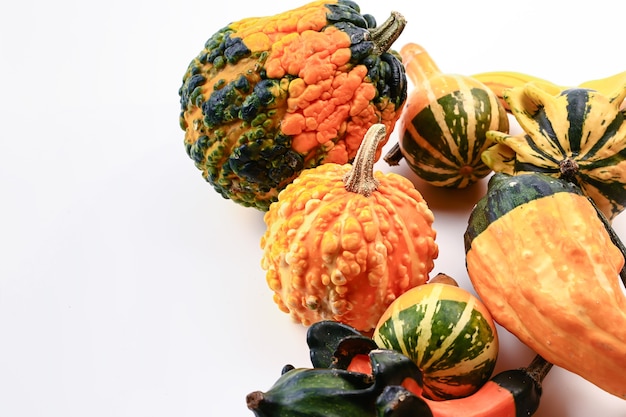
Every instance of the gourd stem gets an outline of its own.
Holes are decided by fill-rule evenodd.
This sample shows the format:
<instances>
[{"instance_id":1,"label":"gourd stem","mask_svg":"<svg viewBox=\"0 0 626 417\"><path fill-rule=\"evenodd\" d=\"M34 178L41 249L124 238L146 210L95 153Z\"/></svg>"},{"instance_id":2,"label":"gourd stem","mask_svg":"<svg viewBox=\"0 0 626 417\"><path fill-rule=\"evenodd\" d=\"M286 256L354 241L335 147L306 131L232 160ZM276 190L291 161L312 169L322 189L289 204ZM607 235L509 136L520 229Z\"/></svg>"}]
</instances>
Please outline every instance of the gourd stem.
<instances>
[{"instance_id":1,"label":"gourd stem","mask_svg":"<svg viewBox=\"0 0 626 417\"><path fill-rule=\"evenodd\" d=\"M438 273L438 274L428 281L428 283L441 283L458 287L458 283L455 279L448 275L444 273Z\"/></svg>"},{"instance_id":2,"label":"gourd stem","mask_svg":"<svg viewBox=\"0 0 626 417\"><path fill-rule=\"evenodd\" d=\"M386 136L386 128L384 124L374 124L368 129L358 150L350 170L343 178L345 189L351 192L358 193L368 198L377 188L379 184L375 178L373 170L379 145Z\"/></svg>"},{"instance_id":3,"label":"gourd stem","mask_svg":"<svg viewBox=\"0 0 626 417\"><path fill-rule=\"evenodd\" d=\"M398 38L406 26L407 21L401 13L393 11L388 19L381 25L371 29L369 38L374 44L374 53L379 55L387 51Z\"/></svg>"},{"instance_id":4,"label":"gourd stem","mask_svg":"<svg viewBox=\"0 0 626 417\"><path fill-rule=\"evenodd\" d=\"M265 398L264 397L264 393L260 391L256 391L247 395L246 399L247 407L252 411L260 409L260 408L264 402Z\"/></svg>"},{"instance_id":5,"label":"gourd stem","mask_svg":"<svg viewBox=\"0 0 626 417\"><path fill-rule=\"evenodd\" d=\"M551 362L546 361L543 357L537 354L530 363L525 369L529 376L535 380L539 384L540 384L553 366Z\"/></svg>"},{"instance_id":6,"label":"gourd stem","mask_svg":"<svg viewBox=\"0 0 626 417\"><path fill-rule=\"evenodd\" d=\"M399 165L400 160L402 160L403 156L401 149L398 143L396 143L388 152L384 157L384 161L388 163L388 165L392 166L396 166Z\"/></svg>"}]
</instances>

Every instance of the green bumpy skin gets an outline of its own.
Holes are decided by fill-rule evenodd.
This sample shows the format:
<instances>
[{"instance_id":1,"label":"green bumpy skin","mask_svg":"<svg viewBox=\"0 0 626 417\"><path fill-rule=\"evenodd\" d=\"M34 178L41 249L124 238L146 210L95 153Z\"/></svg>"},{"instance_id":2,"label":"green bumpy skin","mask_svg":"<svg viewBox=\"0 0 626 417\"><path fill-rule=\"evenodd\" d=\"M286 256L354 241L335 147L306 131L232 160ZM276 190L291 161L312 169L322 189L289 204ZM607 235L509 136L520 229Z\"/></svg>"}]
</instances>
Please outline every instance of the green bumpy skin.
<instances>
[{"instance_id":1,"label":"green bumpy skin","mask_svg":"<svg viewBox=\"0 0 626 417\"><path fill-rule=\"evenodd\" d=\"M242 205L266 211L282 189L296 178L302 170L330 162L341 164L351 162L368 127L375 123L385 123L390 134L406 99L406 79L402 65L394 52L385 52L391 42L379 33L374 17L361 14L358 4L344 0L328 0L315 2L275 16L245 19L230 24L211 36L198 56L193 59L186 70L179 92L181 108L179 123L185 134L184 144L188 155L207 181L224 197Z\"/></svg>"}]
</instances>

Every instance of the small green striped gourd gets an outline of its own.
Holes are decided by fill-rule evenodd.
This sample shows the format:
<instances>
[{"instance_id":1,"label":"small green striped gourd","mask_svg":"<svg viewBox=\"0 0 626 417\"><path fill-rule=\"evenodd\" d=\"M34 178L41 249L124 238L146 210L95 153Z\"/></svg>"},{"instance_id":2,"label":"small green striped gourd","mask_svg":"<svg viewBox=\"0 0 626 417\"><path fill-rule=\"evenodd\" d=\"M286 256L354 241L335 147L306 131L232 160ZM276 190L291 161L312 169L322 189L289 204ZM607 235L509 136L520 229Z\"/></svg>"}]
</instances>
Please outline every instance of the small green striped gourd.
<instances>
[{"instance_id":1,"label":"small green striped gourd","mask_svg":"<svg viewBox=\"0 0 626 417\"><path fill-rule=\"evenodd\" d=\"M496 144L483 153L483 160L492 170L509 174L542 173L577 184L586 196L590 197L608 219L612 220L626 208L626 110L623 105L626 94L626 72L585 84L595 88L579 87L564 89L548 83L530 82L504 91L504 98L523 130L520 135L511 135L501 132L488 132L487 136Z\"/></svg>"},{"instance_id":2,"label":"small green striped gourd","mask_svg":"<svg viewBox=\"0 0 626 417\"><path fill-rule=\"evenodd\" d=\"M409 43L400 50L407 75L413 84L413 88L405 105L400 122L400 141L385 157L385 161L394 166L403 156L412 171L421 179L435 186L451 188L463 188L487 176L492 170L481 160L481 154L493 144L486 136L487 131L497 131L508 132L509 122L506 111L495 93L479 81L467 76L442 73L426 51L420 45Z\"/></svg>"},{"instance_id":3,"label":"small green striped gourd","mask_svg":"<svg viewBox=\"0 0 626 417\"><path fill-rule=\"evenodd\" d=\"M442 400L466 397L477 391L490 377L495 367L499 346L497 330L489 312L480 300L467 291L459 287L442 283L428 283L409 290L395 300L389 307L380 319L372 337L380 348L398 351L412 359L423 372L424 396L434 400Z\"/></svg>"}]
</instances>

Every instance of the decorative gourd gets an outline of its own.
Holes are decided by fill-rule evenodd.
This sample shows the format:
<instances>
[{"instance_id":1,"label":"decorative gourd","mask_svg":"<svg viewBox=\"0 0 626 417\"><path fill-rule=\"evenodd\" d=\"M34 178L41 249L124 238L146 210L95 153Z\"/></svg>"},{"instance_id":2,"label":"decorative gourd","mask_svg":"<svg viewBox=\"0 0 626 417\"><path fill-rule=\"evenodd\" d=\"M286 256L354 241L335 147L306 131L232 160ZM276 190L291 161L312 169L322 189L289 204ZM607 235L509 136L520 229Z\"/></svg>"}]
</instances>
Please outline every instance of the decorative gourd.
<instances>
[{"instance_id":1,"label":"decorative gourd","mask_svg":"<svg viewBox=\"0 0 626 417\"><path fill-rule=\"evenodd\" d=\"M489 312L482 302L469 292L457 286L434 282L416 287L404 293L393 302L382 316L374 331L373 338L380 348L396 350L410 357L424 373L424 395L431 399L440 400L465 397L474 393L490 378L495 367L499 347L496 327Z\"/></svg>"},{"instance_id":2,"label":"decorative gourd","mask_svg":"<svg viewBox=\"0 0 626 417\"><path fill-rule=\"evenodd\" d=\"M258 417L393 417L428 416L430 412L425 400L413 395L409 398L400 398L409 392L401 386L405 380L411 380L416 387L421 380L421 372L409 358L397 352L385 350L373 350L367 355L371 362L371 374L367 374L340 369L322 368L296 368L286 365L281 376L267 392L255 391L247 395L246 402L249 409ZM402 402L402 406L398 407L398 401Z\"/></svg>"},{"instance_id":3,"label":"decorative gourd","mask_svg":"<svg viewBox=\"0 0 626 417\"><path fill-rule=\"evenodd\" d=\"M623 254L613 242L600 213L576 185L542 174L536 173L511 176L503 173L496 173L490 178L487 193L477 204L471 214L465 237L467 270L473 286L496 321L548 361L577 374L616 396L626 399L626 297L618 278L624 266Z\"/></svg>"},{"instance_id":4,"label":"decorative gourd","mask_svg":"<svg viewBox=\"0 0 626 417\"><path fill-rule=\"evenodd\" d=\"M572 88L558 85L545 79L532 75L524 73L512 71L493 71L474 74L471 77L481 82L496 94L504 107L507 111L511 110L504 96L506 91L515 87L521 87L528 83L532 83L542 85L548 89L566 90ZM616 82L618 84L624 79L624 73L619 73L608 77L586 81L578 85L578 88L582 88L594 90L604 94L609 94L615 91ZM626 109L626 100L622 104L622 109Z\"/></svg>"},{"instance_id":5,"label":"decorative gourd","mask_svg":"<svg viewBox=\"0 0 626 417\"><path fill-rule=\"evenodd\" d=\"M500 132L488 132L487 136L497 144L483 153L483 161L493 170L510 174L539 172L576 183L586 195L590 197L609 220L613 220L626 207L626 128L625 111L620 109L626 96L626 72L608 78L582 84L599 90L580 87L563 89L551 83L534 81L502 91L503 96L524 132L518 135L510 135Z\"/></svg>"},{"instance_id":6,"label":"decorative gourd","mask_svg":"<svg viewBox=\"0 0 626 417\"><path fill-rule=\"evenodd\" d=\"M373 330L378 320L389 304L405 291L426 282L439 249L435 241L436 233L432 227L434 216L424 199L408 179L393 173L372 172L380 142L386 137L385 126L377 123L368 130L353 164L325 164L305 171L281 192L264 217L267 229L261 240L263 255L261 264L266 271L267 282L275 294L274 299L280 308L305 325L324 320L340 321L365 332Z\"/></svg>"},{"instance_id":7,"label":"decorative gourd","mask_svg":"<svg viewBox=\"0 0 626 417\"><path fill-rule=\"evenodd\" d=\"M379 28L371 15L363 15L355 2L344 0L323 0L272 16L247 18L227 25L212 36L199 54L189 65L179 91L181 105L180 126L185 132L184 143L188 154L204 177L222 196L242 205L255 207L265 212L280 191L304 169L330 162L343 164L352 161L368 127L375 123L384 123L390 135L406 98L406 79L403 66L393 53L386 51L402 31L407 21L396 12Z\"/></svg>"},{"instance_id":8,"label":"decorative gourd","mask_svg":"<svg viewBox=\"0 0 626 417\"><path fill-rule=\"evenodd\" d=\"M391 165L396 165L403 156L412 170L418 177L435 186L454 188L463 188L486 176L492 171L481 161L481 154L493 143L486 138L486 131L493 130L508 132L509 124L507 113L495 94L480 82L468 76L443 73L423 47L412 42L403 46L400 52L409 78L414 85L403 111L400 123L400 141L384 158Z\"/></svg>"},{"instance_id":9,"label":"decorative gourd","mask_svg":"<svg viewBox=\"0 0 626 417\"><path fill-rule=\"evenodd\" d=\"M246 396L247 407L258 417L417 417L530 417L537 410L542 393L542 381L553 366L537 355L527 367L500 372L488 381L476 392L469 396L457 399L434 401L423 396L422 373L413 361L399 352L372 348L373 341L363 336L355 329L337 322L325 321L313 324L308 330L307 341L310 345L313 368L295 368L290 365L285 366L281 376L267 392L255 391Z\"/></svg>"}]
</instances>

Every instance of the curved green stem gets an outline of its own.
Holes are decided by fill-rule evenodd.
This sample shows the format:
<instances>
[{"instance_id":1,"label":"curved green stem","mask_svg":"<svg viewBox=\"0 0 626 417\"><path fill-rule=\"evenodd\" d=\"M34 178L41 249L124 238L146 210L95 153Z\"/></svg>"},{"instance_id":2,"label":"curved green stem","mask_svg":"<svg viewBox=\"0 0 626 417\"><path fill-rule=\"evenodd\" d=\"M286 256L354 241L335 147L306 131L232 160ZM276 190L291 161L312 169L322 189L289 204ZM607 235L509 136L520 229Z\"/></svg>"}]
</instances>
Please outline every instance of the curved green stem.
<instances>
[{"instance_id":1,"label":"curved green stem","mask_svg":"<svg viewBox=\"0 0 626 417\"><path fill-rule=\"evenodd\" d=\"M398 12L393 11L388 19L381 25L370 30L370 40L375 44L374 51L377 55L379 55L387 51L398 38L404 29L407 22L403 15Z\"/></svg>"}]
</instances>

